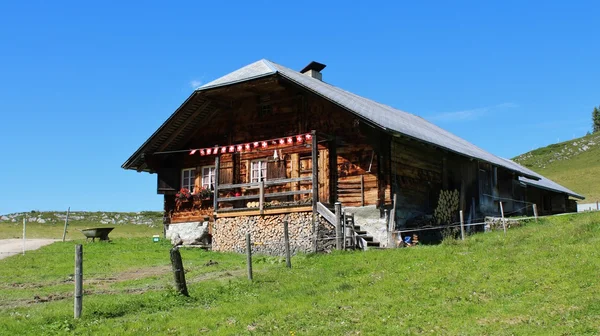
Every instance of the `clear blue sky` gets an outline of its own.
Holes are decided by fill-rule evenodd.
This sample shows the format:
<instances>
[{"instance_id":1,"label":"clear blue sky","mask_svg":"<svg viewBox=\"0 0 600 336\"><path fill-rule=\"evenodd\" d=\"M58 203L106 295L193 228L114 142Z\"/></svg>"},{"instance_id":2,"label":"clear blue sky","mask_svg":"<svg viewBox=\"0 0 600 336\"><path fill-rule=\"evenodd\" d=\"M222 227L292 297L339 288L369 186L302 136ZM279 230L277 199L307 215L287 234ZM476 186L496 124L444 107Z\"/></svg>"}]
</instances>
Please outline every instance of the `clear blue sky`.
<instances>
[{"instance_id":1,"label":"clear blue sky","mask_svg":"<svg viewBox=\"0 0 600 336\"><path fill-rule=\"evenodd\" d=\"M122 2L5 1L0 4L0 214L18 211L67 209L120 211L161 210L163 197L156 195L156 175L121 170L120 166L192 92L192 85L207 82L263 57L298 70L312 60L325 63L324 80L342 88L423 117L497 155L511 157L540 146L581 136L589 129L592 107L600 104L600 2L496 1L451 2L445 1L397 2L309 1L233 1L147 2Z\"/></svg>"}]
</instances>

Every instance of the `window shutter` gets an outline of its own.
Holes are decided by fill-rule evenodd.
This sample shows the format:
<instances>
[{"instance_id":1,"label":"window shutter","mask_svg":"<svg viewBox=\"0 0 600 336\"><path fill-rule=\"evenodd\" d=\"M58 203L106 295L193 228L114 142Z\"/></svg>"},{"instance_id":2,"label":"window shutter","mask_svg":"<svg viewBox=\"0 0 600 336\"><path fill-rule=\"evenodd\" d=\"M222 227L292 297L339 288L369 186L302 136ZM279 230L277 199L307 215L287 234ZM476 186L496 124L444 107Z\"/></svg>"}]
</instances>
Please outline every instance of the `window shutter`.
<instances>
[{"instance_id":1,"label":"window shutter","mask_svg":"<svg viewBox=\"0 0 600 336\"><path fill-rule=\"evenodd\" d=\"M232 184L233 182L233 167L228 167L226 168L220 168L219 175L219 184Z\"/></svg>"},{"instance_id":2,"label":"window shutter","mask_svg":"<svg viewBox=\"0 0 600 336\"><path fill-rule=\"evenodd\" d=\"M157 173L157 193L162 194L173 191L178 191L180 187L180 170L176 168L161 168Z\"/></svg>"},{"instance_id":3,"label":"window shutter","mask_svg":"<svg viewBox=\"0 0 600 336\"><path fill-rule=\"evenodd\" d=\"M234 164L232 154L225 154L221 156L219 175L219 184L233 184L233 168Z\"/></svg>"},{"instance_id":4,"label":"window shutter","mask_svg":"<svg viewBox=\"0 0 600 336\"><path fill-rule=\"evenodd\" d=\"M277 161L272 161L267 163L267 179L287 178L286 177L286 164L284 160L281 160Z\"/></svg>"}]
</instances>

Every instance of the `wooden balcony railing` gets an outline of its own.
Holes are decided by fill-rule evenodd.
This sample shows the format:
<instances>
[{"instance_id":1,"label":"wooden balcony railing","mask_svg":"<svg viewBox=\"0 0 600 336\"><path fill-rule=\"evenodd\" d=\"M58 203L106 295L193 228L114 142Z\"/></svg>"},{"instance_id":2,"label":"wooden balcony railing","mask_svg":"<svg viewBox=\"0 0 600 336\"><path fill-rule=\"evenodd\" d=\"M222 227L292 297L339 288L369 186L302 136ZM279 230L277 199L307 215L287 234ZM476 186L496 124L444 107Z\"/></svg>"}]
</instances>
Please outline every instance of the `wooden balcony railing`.
<instances>
[{"instance_id":1,"label":"wooden balcony railing","mask_svg":"<svg viewBox=\"0 0 600 336\"><path fill-rule=\"evenodd\" d=\"M219 184L218 188L215 192L216 197L215 202L215 212L224 211L255 210L259 210L260 214L264 213L266 199L289 196L310 194L314 193L312 189L300 190L280 191L272 192L267 188L271 187L294 183L301 182L312 181L313 177L299 177L297 178L283 178L250 183L230 184ZM225 209L219 209L219 203L253 200L258 199L258 207L241 207ZM258 194L234 196L220 197L219 193L226 190L238 189L239 188L258 188Z\"/></svg>"}]
</instances>

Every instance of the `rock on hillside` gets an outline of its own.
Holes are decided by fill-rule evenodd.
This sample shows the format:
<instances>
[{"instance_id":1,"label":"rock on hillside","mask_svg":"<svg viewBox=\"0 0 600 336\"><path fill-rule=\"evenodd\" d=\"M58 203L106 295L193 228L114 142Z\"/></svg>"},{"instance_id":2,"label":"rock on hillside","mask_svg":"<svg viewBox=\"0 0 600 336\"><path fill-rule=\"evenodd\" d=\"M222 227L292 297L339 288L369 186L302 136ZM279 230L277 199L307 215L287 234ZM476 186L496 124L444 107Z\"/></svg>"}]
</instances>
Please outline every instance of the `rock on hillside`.
<instances>
[{"instance_id":1,"label":"rock on hillside","mask_svg":"<svg viewBox=\"0 0 600 336\"><path fill-rule=\"evenodd\" d=\"M162 225L162 212L153 212L149 211L130 213L132 212L82 212L78 211L69 213L69 222L93 222L97 223L118 225L123 224L130 224L154 226ZM66 216L66 212L44 212L32 211L24 213L16 213L0 216L0 224L8 222L12 223L21 222L25 216L28 222L32 222L44 224L64 223Z\"/></svg>"},{"instance_id":2,"label":"rock on hillside","mask_svg":"<svg viewBox=\"0 0 600 336\"><path fill-rule=\"evenodd\" d=\"M600 148L600 134L593 134L587 136L569 141L551 145L531 151L516 157L513 160L520 164L521 164L534 170L541 169L545 169L550 164L557 161L565 161L586 152Z\"/></svg>"}]
</instances>

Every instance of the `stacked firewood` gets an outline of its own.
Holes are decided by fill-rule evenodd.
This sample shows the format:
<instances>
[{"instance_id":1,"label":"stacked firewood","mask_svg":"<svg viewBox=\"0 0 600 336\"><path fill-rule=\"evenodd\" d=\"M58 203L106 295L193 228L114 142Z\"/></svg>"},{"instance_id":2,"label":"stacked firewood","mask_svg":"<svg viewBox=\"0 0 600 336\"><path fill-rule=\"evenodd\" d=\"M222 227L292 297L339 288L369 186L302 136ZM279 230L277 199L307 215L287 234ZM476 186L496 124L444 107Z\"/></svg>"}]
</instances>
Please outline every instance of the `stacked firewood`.
<instances>
[{"instance_id":1,"label":"stacked firewood","mask_svg":"<svg viewBox=\"0 0 600 336\"><path fill-rule=\"evenodd\" d=\"M458 216L459 206L459 191L457 190L449 191L451 190L441 190L439 198L438 205L434 212L434 217L438 225L443 224L449 224L453 223Z\"/></svg>"},{"instance_id":2,"label":"stacked firewood","mask_svg":"<svg viewBox=\"0 0 600 336\"><path fill-rule=\"evenodd\" d=\"M244 253L246 249L246 243L245 239L246 233L250 233L253 246L253 253L257 253L284 256L285 252L283 222L287 220L289 229L290 249L292 253L309 252L313 251L314 245L312 231L312 212L300 212L286 214L257 216L246 216L218 218L212 232L212 250L217 251L232 251L240 253ZM321 219L318 237L323 238L326 227Z\"/></svg>"}]
</instances>

